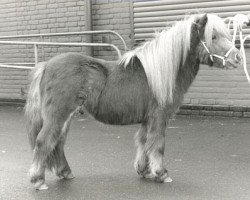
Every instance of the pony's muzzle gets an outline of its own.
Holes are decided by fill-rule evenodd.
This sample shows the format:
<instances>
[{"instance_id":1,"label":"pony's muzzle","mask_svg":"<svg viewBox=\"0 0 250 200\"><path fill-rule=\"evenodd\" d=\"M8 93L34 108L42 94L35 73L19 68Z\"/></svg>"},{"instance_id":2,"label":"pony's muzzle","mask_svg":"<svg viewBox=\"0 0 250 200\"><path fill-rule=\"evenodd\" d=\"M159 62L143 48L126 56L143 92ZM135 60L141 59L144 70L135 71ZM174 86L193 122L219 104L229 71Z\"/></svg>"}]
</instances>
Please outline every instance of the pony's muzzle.
<instances>
[{"instance_id":1,"label":"pony's muzzle","mask_svg":"<svg viewBox=\"0 0 250 200\"><path fill-rule=\"evenodd\" d=\"M243 64L243 57L241 53L238 49L235 48L230 54L227 60L228 64L226 67L228 69L235 69L233 68L241 67Z\"/></svg>"}]
</instances>

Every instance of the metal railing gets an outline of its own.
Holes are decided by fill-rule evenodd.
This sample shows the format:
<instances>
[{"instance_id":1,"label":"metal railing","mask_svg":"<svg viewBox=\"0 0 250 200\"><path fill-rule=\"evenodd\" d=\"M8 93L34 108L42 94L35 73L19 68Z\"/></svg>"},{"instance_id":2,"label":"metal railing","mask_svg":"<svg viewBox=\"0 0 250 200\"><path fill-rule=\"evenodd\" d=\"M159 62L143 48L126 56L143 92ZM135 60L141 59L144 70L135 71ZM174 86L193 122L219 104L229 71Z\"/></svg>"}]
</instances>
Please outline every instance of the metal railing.
<instances>
[{"instance_id":1,"label":"metal railing","mask_svg":"<svg viewBox=\"0 0 250 200\"><path fill-rule=\"evenodd\" d=\"M127 47L125 42L121 35L114 31L107 30L104 30L100 31L88 31L78 32L58 33L52 33L36 34L24 35L4 36L0 36L0 40L0 44L4 44L25 45L33 45L34 49L35 63L31 63L36 65L38 62L38 46L71 46L84 47L82 46L89 47L110 47L114 49L117 53L119 58L121 57L121 53L117 46L113 44L105 43L83 43L85 42L78 43L66 42L68 43L48 42L41 42L21 41L9 41L1 40L2 39L9 39L26 38L39 37L43 39L45 37L58 36L79 35L100 34L107 34L107 33L116 35L122 42L124 47L124 50L127 51ZM11 68L27 69L31 69L33 67L27 66L22 66L25 65L30 65L32 64L30 63L21 63L20 62L18 66L17 63L0 63L0 67Z\"/></svg>"},{"instance_id":2,"label":"metal railing","mask_svg":"<svg viewBox=\"0 0 250 200\"><path fill-rule=\"evenodd\" d=\"M127 51L127 46L125 41L121 35L114 31L108 30L100 30L98 31L86 31L76 32L58 33L52 33L34 34L28 34L20 35L4 36L0 36L0 39L4 39L25 38L39 37L43 39L43 37L60 36L77 35L82 35L105 34L112 34L117 36L122 42L124 47L124 51Z\"/></svg>"}]
</instances>

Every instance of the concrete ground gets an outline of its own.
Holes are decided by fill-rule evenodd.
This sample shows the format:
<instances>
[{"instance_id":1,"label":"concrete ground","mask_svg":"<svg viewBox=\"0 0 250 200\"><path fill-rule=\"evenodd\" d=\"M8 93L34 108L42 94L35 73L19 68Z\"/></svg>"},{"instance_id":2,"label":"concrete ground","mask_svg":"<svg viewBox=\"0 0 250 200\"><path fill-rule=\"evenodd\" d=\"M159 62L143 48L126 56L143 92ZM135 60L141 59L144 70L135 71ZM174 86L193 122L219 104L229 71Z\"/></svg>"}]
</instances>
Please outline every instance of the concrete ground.
<instances>
[{"instance_id":1,"label":"concrete ground","mask_svg":"<svg viewBox=\"0 0 250 200\"><path fill-rule=\"evenodd\" d=\"M47 173L47 183L50 188L46 191L36 191L29 182L27 172L32 158L25 131L25 123L22 108L6 107L0 107L0 200L7 200L77 200L159 200L164 199L173 200L250 200L250 119L224 118L210 118L178 116L176 120L172 121L166 136L165 163L174 182L162 184L147 181L138 177L133 167L133 163L135 152L133 137L139 125L127 126L108 126L95 121L89 117L77 117L73 121L66 145L66 155L76 178L69 181L60 180L50 172Z\"/></svg>"}]
</instances>

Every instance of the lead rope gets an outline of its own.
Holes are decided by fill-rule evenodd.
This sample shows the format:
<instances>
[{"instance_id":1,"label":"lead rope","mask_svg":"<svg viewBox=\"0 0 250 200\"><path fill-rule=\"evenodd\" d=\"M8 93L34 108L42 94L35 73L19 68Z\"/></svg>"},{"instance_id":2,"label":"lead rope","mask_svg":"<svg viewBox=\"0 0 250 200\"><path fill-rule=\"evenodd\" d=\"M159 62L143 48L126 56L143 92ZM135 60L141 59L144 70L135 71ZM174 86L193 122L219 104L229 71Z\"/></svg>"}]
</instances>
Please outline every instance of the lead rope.
<instances>
[{"instance_id":1,"label":"lead rope","mask_svg":"<svg viewBox=\"0 0 250 200\"><path fill-rule=\"evenodd\" d=\"M247 38L250 37L250 35L245 36L245 37L243 40L242 31L239 32L240 38L240 46L241 44L240 51L242 52L243 62L243 66L245 74L249 84L250 84L250 77L247 69L246 56L244 44Z\"/></svg>"},{"instance_id":2,"label":"lead rope","mask_svg":"<svg viewBox=\"0 0 250 200\"><path fill-rule=\"evenodd\" d=\"M245 74L249 84L250 84L250 77L247 68L246 59L246 55L245 51L244 44L247 38L250 37L250 35L245 36L243 39L242 28L244 25L244 24L249 22L248 16L247 16L243 14L238 14L233 17L229 17L224 20L230 19L229 20L228 28L230 29L230 26L232 22L233 24L233 38L232 42L235 44L236 37L237 31L238 29L239 33L240 45L240 50L242 54L243 60L243 66Z\"/></svg>"}]
</instances>

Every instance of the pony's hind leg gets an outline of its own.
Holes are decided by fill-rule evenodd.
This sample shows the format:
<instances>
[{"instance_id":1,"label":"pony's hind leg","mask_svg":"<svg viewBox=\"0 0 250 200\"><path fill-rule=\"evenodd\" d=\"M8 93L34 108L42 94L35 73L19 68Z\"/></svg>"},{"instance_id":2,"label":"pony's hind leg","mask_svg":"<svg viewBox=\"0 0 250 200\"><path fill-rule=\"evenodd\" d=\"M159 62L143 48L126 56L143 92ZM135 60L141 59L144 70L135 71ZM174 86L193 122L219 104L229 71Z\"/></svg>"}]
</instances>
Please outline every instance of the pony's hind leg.
<instances>
[{"instance_id":1,"label":"pony's hind leg","mask_svg":"<svg viewBox=\"0 0 250 200\"><path fill-rule=\"evenodd\" d=\"M148 174L146 174L145 178L149 178L154 180L158 182L171 182L172 180L169 176L168 178L168 173L166 169L165 169L163 165L163 161L165 146L165 137L166 125L168 120L168 116L166 116L166 113L162 110L160 110L155 113L155 115L151 117L149 121L149 125L147 135L147 140L145 146L145 150L147 154L149 161L149 167Z\"/></svg>"},{"instance_id":2,"label":"pony's hind leg","mask_svg":"<svg viewBox=\"0 0 250 200\"><path fill-rule=\"evenodd\" d=\"M146 124L142 124L140 128L136 134L135 137L135 144L137 148L136 158L135 159L134 166L136 170L139 175L144 176L148 173L148 157L145 150L145 146L147 138L147 126Z\"/></svg>"},{"instance_id":3,"label":"pony's hind leg","mask_svg":"<svg viewBox=\"0 0 250 200\"><path fill-rule=\"evenodd\" d=\"M57 137L59 133L59 131L56 126L55 126L47 120L45 120L42 128L36 140L36 144L35 144L33 161L30 169L30 173L31 181L35 186L37 190L47 189L47 187L45 184L45 175L46 161L49 155L53 150L57 142Z\"/></svg>"},{"instance_id":4,"label":"pony's hind leg","mask_svg":"<svg viewBox=\"0 0 250 200\"><path fill-rule=\"evenodd\" d=\"M57 153L59 157L58 158L58 163L55 167L54 169L56 174L59 178L68 179L73 179L74 177L74 176L68 163L64 152L64 143L66 142L60 141L56 147L55 150Z\"/></svg>"},{"instance_id":5,"label":"pony's hind leg","mask_svg":"<svg viewBox=\"0 0 250 200\"><path fill-rule=\"evenodd\" d=\"M49 168L55 171L55 173L59 178L70 179L74 178L74 176L67 161L64 151L64 145L67 137L67 133L68 133L71 120L73 113L72 113L65 122L63 126L59 141L49 158Z\"/></svg>"},{"instance_id":6,"label":"pony's hind leg","mask_svg":"<svg viewBox=\"0 0 250 200\"><path fill-rule=\"evenodd\" d=\"M31 181L35 186L37 190L47 189L47 186L45 184L45 170L50 164L55 162L54 158L55 160L56 155L52 155L55 151L56 146L60 143L61 134L63 127L63 126L69 115L69 113L63 112L59 112L60 108L56 111L52 112L53 108L52 110L51 107L46 109L47 111L44 118L43 126L40 132L37 137L35 146L34 151L34 156L32 164L30 170ZM62 154L58 154L59 158ZM58 148L62 148L60 145ZM62 153L61 150L60 153Z\"/></svg>"}]
</instances>

